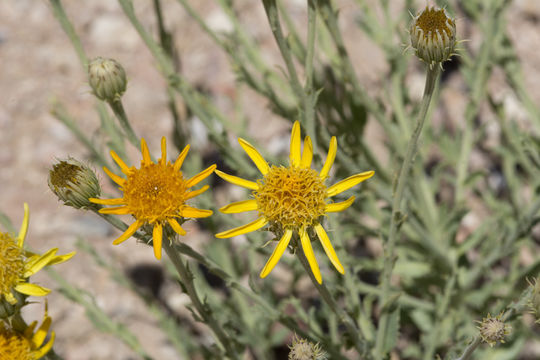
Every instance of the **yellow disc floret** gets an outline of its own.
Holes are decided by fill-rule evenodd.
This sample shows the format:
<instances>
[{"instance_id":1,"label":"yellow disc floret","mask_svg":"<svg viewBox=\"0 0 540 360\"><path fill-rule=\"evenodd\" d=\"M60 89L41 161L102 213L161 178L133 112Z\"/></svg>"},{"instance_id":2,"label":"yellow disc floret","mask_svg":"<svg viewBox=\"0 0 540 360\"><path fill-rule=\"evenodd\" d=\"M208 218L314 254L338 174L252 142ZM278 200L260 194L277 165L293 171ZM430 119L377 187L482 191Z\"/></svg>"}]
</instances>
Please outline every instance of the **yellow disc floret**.
<instances>
[{"instance_id":1,"label":"yellow disc floret","mask_svg":"<svg viewBox=\"0 0 540 360\"><path fill-rule=\"evenodd\" d=\"M21 335L12 331L6 330L0 330L0 359L5 360L36 360L32 353L31 344L29 340Z\"/></svg>"},{"instance_id":2,"label":"yellow disc floret","mask_svg":"<svg viewBox=\"0 0 540 360\"><path fill-rule=\"evenodd\" d=\"M19 279L23 277L24 271L24 262L23 251L17 244L16 240L8 233L0 233L0 294L6 294L10 293L12 288L19 282Z\"/></svg>"},{"instance_id":3,"label":"yellow disc floret","mask_svg":"<svg viewBox=\"0 0 540 360\"><path fill-rule=\"evenodd\" d=\"M307 168L287 167L289 168L272 166L270 170L262 179L258 181L259 189L253 193L257 203L257 207L260 213L272 224L279 224L283 229L292 228L301 228L314 225L325 212L325 201L327 188L324 184L318 173L313 169Z\"/></svg>"},{"instance_id":4,"label":"yellow disc floret","mask_svg":"<svg viewBox=\"0 0 540 360\"><path fill-rule=\"evenodd\" d=\"M175 171L173 166L170 162L163 166L153 163L141 166L139 170L128 175L126 183L122 189L124 196L124 201L129 208L131 213L136 219L151 223L158 221L163 221L169 218L180 217L180 210L185 205L186 182L181 172Z\"/></svg>"}]
</instances>

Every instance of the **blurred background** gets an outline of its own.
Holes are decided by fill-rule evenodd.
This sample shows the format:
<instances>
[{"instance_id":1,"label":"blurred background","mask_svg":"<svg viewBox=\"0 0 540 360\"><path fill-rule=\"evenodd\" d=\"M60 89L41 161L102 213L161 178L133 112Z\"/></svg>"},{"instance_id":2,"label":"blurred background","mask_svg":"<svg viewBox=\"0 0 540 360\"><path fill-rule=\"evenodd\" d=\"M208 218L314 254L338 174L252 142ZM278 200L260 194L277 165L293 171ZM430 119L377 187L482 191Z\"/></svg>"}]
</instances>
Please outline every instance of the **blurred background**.
<instances>
[{"instance_id":1,"label":"blurred background","mask_svg":"<svg viewBox=\"0 0 540 360\"><path fill-rule=\"evenodd\" d=\"M156 292L165 305L179 314L179 318L192 319L185 307L189 300L172 281L163 276L150 248L131 239L117 248L110 243L119 233L95 216L62 205L47 187L48 171L54 160L72 156L85 161L89 155L68 129L50 114L50 103L59 99L90 137L100 131L94 100L87 83L86 75L67 37L54 17L47 1L23 0L2 0L0 7L0 211L6 213L18 228L23 218L23 202L29 202L31 217L27 243L39 252L57 246L61 253L73 251L78 237L85 236L108 261L118 265L139 283ZM101 56L117 59L124 67L130 81L123 101L135 131L145 137L153 154L158 154L160 137L171 135L172 124L167 105L166 84L156 69L154 60L116 2L108 0L81 1L65 0L64 5L89 57ZM182 71L189 81L208 93L220 110L237 123L247 118L248 133L271 153L278 154L287 148L291 122L278 118L267 106L267 101L243 85L238 85L225 55L174 0L162 2L167 28L173 33ZM144 348L156 359L176 359L177 355L140 298L119 288L106 271L96 266L87 254L79 252L73 260L56 267L69 281L93 294L98 304L113 318L126 324L138 337ZM97 332L85 315L82 307L67 300L56 291L49 296L49 312L53 318L53 328L56 333L55 350L66 359L86 360L95 359L125 360L138 358L123 343L111 336ZM525 75L525 87L534 103L540 105L540 0L513 0L506 14L508 33L514 45ZM340 26L357 73L368 93L376 95L386 91L387 64L381 51L357 26L363 15L355 1L340 0L334 2L340 10ZM280 67L281 60L260 1L242 0L234 3L242 25L257 41L266 60ZM462 79L451 66L444 75L445 89L432 121L448 123L459 132L467 97ZM490 92L516 120L526 123L527 113L506 84L503 72L496 68L489 81ZM200 0L190 2L213 30L225 32L231 31L232 23L213 0ZM478 28L458 13L458 39L469 39L461 45L474 53L483 40ZM419 63L412 60L406 81L412 97L421 98L425 72ZM384 164L386 158L381 131L373 121L368 123L366 141ZM134 5L138 16L149 30L156 31L156 22L151 1L136 0ZM193 149L211 155L203 125L194 118L189 129L194 134ZM305 28L307 10L304 0L291 0L286 2L290 15L300 29ZM191 246L209 241L212 235L191 222L186 225ZM485 121L490 146L497 146L499 126L489 122L489 109L482 109L479 121ZM41 319L42 305L25 306L25 316L29 319ZM53 290L56 284L43 271L31 279ZM486 166L486 160L473 151L470 166ZM394 13L404 12L402 1L391 1ZM138 150L128 146L132 161L139 161ZM480 219L473 216L466 219L472 228ZM379 0L365 1L379 11ZM416 1L419 10L427 2ZM500 180L494 171L492 182ZM409 50L403 57L413 56ZM460 60L454 60L455 69ZM182 109L180 97L177 104Z\"/></svg>"}]
</instances>

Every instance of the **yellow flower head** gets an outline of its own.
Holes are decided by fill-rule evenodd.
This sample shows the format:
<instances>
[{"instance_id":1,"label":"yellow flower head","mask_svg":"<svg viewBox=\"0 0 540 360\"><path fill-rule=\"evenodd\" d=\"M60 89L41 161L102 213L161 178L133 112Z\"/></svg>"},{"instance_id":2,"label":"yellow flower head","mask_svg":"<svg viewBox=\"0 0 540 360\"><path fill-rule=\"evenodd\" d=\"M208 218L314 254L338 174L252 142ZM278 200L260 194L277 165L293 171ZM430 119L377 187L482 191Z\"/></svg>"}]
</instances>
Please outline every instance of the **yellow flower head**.
<instances>
[{"instance_id":1,"label":"yellow flower head","mask_svg":"<svg viewBox=\"0 0 540 360\"><path fill-rule=\"evenodd\" d=\"M309 230L313 229L321 242L323 248L332 263L339 272L344 274L344 269L338 258L320 221L321 217L327 213L343 211L353 203L355 196L351 197L345 201L336 203L326 201L330 198L373 176L375 172L369 171L354 175L329 187L324 184L336 156L337 142L335 137L331 138L328 155L322 169L319 173L311 168L313 153L311 138L307 135L304 141L304 150L301 154L301 144L300 125L297 120L293 126L290 147L290 167L269 166L256 149L246 141L240 138L239 143L264 176L256 182L254 182L216 171L219 176L232 183L252 190L252 195L254 199L232 203L219 210L224 213L236 213L257 210L259 214L258 219L245 225L215 235L219 238L227 238L254 231L268 225L272 231L282 236L273 253L260 274L263 279L270 273L280 259L295 233L299 236L301 246L317 281L323 283L320 271L312 249Z\"/></svg>"},{"instance_id":2,"label":"yellow flower head","mask_svg":"<svg viewBox=\"0 0 540 360\"><path fill-rule=\"evenodd\" d=\"M163 227L168 225L178 234L185 236L186 232L180 225L188 218L203 218L211 215L213 211L194 208L187 205L186 201L202 193L208 189L208 184L198 190L189 190L215 171L216 165L211 166L189 179L185 179L180 169L183 162L189 150L189 145L184 148L174 163L167 161L166 150L166 140L164 136L161 141L161 157L155 164L152 160L145 140L141 138L141 150L143 158L139 169L127 166L113 150L111 155L127 178L125 179L113 173L104 166L104 170L119 187L123 194L123 198L107 199L99 199L93 198L89 201L99 204L119 206L99 210L100 213L121 215L130 214L135 218L135 222L118 238L112 243L116 246L131 237L139 228L145 225L153 225L153 246L155 257L161 260Z\"/></svg>"},{"instance_id":3,"label":"yellow flower head","mask_svg":"<svg viewBox=\"0 0 540 360\"><path fill-rule=\"evenodd\" d=\"M61 263L71 258L76 252L72 252L64 255L56 255L57 248L51 249L42 255L32 253L23 249L24 241L27 233L29 221L29 211L28 204L24 203L24 219L17 237L13 237L10 233L0 233L0 301L4 299L12 306L18 302L13 291L26 295L37 296L42 296L47 295L51 290L28 282L28 278L33 275L46 266Z\"/></svg>"},{"instance_id":4,"label":"yellow flower head","mask_svg":"<svg viewBox=\"0 0 540 360\"><path fill-rule=\"evenodd\" d=\"M44 345L52 319L48 316L46 308L42 325L33 333L37 325L37 321L30 324L26 330L22 333L8 327L4 324L0 324L0 359L5 360L38 360L45 356L52 348L55 338L55 334L53 331L48 342Z\"/></svg>"}]
</instances>

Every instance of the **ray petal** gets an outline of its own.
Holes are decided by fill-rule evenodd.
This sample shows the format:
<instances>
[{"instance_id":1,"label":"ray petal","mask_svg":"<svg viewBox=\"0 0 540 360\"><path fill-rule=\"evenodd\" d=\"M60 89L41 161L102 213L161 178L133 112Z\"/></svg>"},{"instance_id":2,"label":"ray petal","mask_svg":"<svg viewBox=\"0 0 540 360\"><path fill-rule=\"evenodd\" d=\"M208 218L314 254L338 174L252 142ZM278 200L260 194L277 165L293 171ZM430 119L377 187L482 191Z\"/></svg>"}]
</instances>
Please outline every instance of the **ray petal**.
<instances>
[{"instance_id":1,"label":"ray petal","mask_svg":"<svg viewBox=\"0 0 540 360\"><path fill-rule=\"evenodd\" d=\"M286 230L284 234L278 243L272 254L260 274L260 278L265 278L273 269L279 261L287 247L291 239L293 231L291 230Z\"/></svg>"},{"instance_id":2,"label":"ray petal","mask_svg":"<svg viewBox=\"0 0 540 360\"><path fill-rule=\"evenodd\" d=\"M236 236L255 231L265 226L269 222L263 217L261 217L252 222L239 227L235 228L219 233L215 235L218 238L228 238Z\"/></svg>"},{"instance_id":3,"label":"ray petal","mask_svg":"<svg viewBox=\"0 0 540 360\"><path fill-rule=\"evenodd\" d=\"M259 185L255 182L248 180L242 179L242 178L227 174L221 171L217 170L214 172L220 177L226 181L239 186L253 190L257 190L259 189Z\"/></svg>"},{"instance_id":4,"label":"ray petal","mask_svg":"<svg viewBox=\"0 0 540 360\"><path fill-rule=\"evenodd\" d=\"M103 168L104 172L117 184L121 186L124 186L126 182L126 180L110 171L108 168L104 167Z\"/></svg>"},{"instance_id":5,"label":"ray petal","mask_svg":"<svg viewBox=\"0 0 540 360\"><path fill-rule=\"evenodd\" d=\"M300 123L297 121L295 121L291 132L290 149L290 163L292 167L296 167L300 166L301 156L300 158L301 148L301 144Z\"/></svg>"},{"instance_id":6,"label":"ray petal","mask_svg":"<svg viewBox=\"0 0 540 360\"><path fill-rule=\"evenodd\" d=\"M51 349L53 346L53 345L55 338L55 334L54 330L51 334L50 338L46 345L35 351L34 354L35 358L39 359L46 355Z\"/></svg>"},{"instance_id":7,"label":"ray petal","mask_svg":"<svg viewBox=\"0 0 540 360\"><path fill-rule=\"evenodd\" d=\"M321 170L319 175L322 180L326 179L335 159L337 151L337 140L335 136L334 135L331 139L327 156L324 164L322 169Z\"/></svg>"},{"instance_id":8,"label":"ray petal","mask_svg":"<svg viewBox=\"0 0 540 360\"><path fill-rule=\"evenodd\" d=\"M268 164L261 154L257 151L255 147L245 140L241 138L238 139L241 146L251 159L263 175L266 175L270 169Z\"/></svg>"},{"instance_id":9,"label":"ray petal","mask_svg":"<svg viewBox=\"0 0 540 360\"><path fill-rule=\"evenodd\" d=\"M309 136L306 136L304 142L304 146L301 160L300 165L301 168L310 168L313 156L313 147L311 139Z\"/></svg>"},{"instance_id":10,"label":"ray petal","mask_svg":"<svg viewBox=\"0 0 540 360\"><path fill-rule=\"evenodd\" d=\"M105 205L123 205L125 202L123 198L104 199L94 198L90 198L89 200L93 203Z\"/></svg>"},{"instance_id":11,"label":"ray petal","mask_svg":"<svg viewBox=\"0 0 540 360\"><path fill-rule=\"evenodd\" d=\"M157 223L156 223L153 228L153 248L156 259L160 260L162 255L162 247L163 229L161 224Z\"/></svg>"},{"instance_id":12,"label":"ray petal","mask_svg":"<svg viewBox=\"0 0 540 360\"><path fill-rule=\"evenodd\" d=\"M24 215L22 223L18 233L17 240L17 245L21 248L23 247L24 241L25 240L28 229L29 223L29 207L27 203L23 204L24 211Z\"/></svg>"},{"instance_id":13,"label":"ray petal","mask_svg":"<svg viewBox=\"0 0 540 360\"><path fill-rule=\"evenodd\" d=\"M169 218L167 221L175 232L182 236L186 236L186 232L181 226L176 219L172 218Z\"/></svg>"},{"instance_id":14,"label":"ray petal","mask_svg":"<svg viewBox=\"0 0 540 360\"><path fill-rule=\"evenodd\" d=\"M332 203L326 205L325 212L329 213L330 212L340 212L346 209L352 205L355 199L355 196L351 196L350 198L342 202Z\"/></svg>"},{"instance_id":15,"label":"ray petal","mask_svg":"<svg viewBox=\"0 0 540 360\"><path fill-rule=\"evenodd\" d=\"M74 250L73 252L67 253L68 254L54 256L47 264L47 266L59 264L64 262L72 258L76 253Z\"/></svg>"},{"instance_id":16,"label":"ray petal","mask_svg":"<svg viewBox=\"0 0 540 360\"><path fill-rule=\"evenodd\" d=\"M27 278L35 274L39 271L45 266L54 258L58 248L52 248L39 257L39 255L31 258L25 265L26 270L23 274L23 278Z\"/></svg>"},{"instance_id":17,"label":"ray petal","mask_svg":"<svg viewBox=\"0 0 540 360\"><path fill-rule=\"evenodd\" d=\"M13 288L17 291L23 294L33 296L45 296L51 292L51 290L47 288L34 284L25 282L23 283L18 284Z\"/></svg>"},{"instance_id":18,"label":"ray petal","mask_svg":"<svg viewBox=\"0 0 540 360\"><path fill-rule=\"evenodd\" d=\"M122 207L104 208L100 209L99 212L99 213L104 214L108 214L123 215L130 214L131 212L130 208L127 206L120 206Z\"/></svg>"},{"instance_id":19,"label":"ray petal","mask_svg":"<svg viewBox=\"0 0 540 360\"><path fill-rule=\"evenodd\" d=\"M152 163L152 162L149 150L146 142L144 138L141 138L141 151L143 158L143 163L144 165L148 165Z\"/></svg>"},{"instance_id":20,"label":"ray petal","mask_svg":"<svg viewBox=\"0 0 540 360\"><path fill-rule=\"evenodd\" d=\"M336 269L342 274L346 273L345 272L344 268L340 262L334 249L330 241L326 232L320 223L314 226L314 227L321 243L325 252Z\"/></svg>"},{"instance_id":21,"label":"ray petal","mask_svg":"<svg viewBox=\"0 0 540 360\"><path fill-rule=\"evenodd\" d=\"M307 259L310 266L312 272L315 278L319 284L322 284L322 279L319 267L316 260L311 243L310 239L305 229L301 228L299 233L302 247L304 254Z\"/></svg>"},{"instance_id":22,"label":"ray petal","mask_svg":"<svg viewBox=\"0 0 540 360\"><path fill-rule=\"evenodd\" d=\"M130 167L113 151L111 149L110 154L111 156L116 163L124 174L128 175L130 171Z\"/></svg>"},{"instance_id":23,"label":"ray petal","mask_svg":"<svg viewBox=\"0 0 540 360\"><path fill-rule=\"evenodd\" d=\"M24 331L24 336L28 339L30 339L33 335L35 329L38 323L37 321L33 321L32 323L28 325L28 326Z\"/></svg>"},{"instance_id":24,"label":"ray petal","mask_svg":"<svg viewBox=\"0 0 540 360\"><path fill-rule=\"evenodd\" d=\"M199 209L188 206L186 206L181 209L181 215L186 218L204 218L212 215L213 213L211 210Z\"/></svg>"},{"instance_id":25,"label":"ray petal","mask_svg":"<svg viewBox=\"0 0 540 360\"><path fill-rule=\"evenodd\" d=\"M188 143L179 155L175 161L174 166L174 170L175 172L179 171L189 151L190 147L190 146Z\"/></svg>"},{"instance_id":26,"label":"ray petal","mask_svg":"<svg viewBox=\"0 0 540 360\"><path fill-rule=\"evenodd\" d=\"M128 227L122 235L115 240L113 241L113 245L117 245L123 242L132 236L142 224L142 222L138 221L136 221Z\"/></svg>"},{"instance_id":27,"label":"ray petal","mask_svg":"<svg viewBox=\"0 0 540 360\"><path fill-rule=\"evenodd\" d=\"M47 335L52 321L51 317L47 316L44 320L43 322L36 332L32 337L31 340L35 347L35 348L39 348L43 343Z\"/></svg>"},{"instance_id":28,"label":"ray petal","mask_svg":"<svg viewBox=\"0 0 540 360\"><path fill-rule=\"evenodd\" d=\"M191 178L187 181L186 186L189 188L196 185L203 180L213 173L216 169L217 166L214 164Z\"/></svg>"},{"instance_id":29,"label":"ray petal","mask_svg":"<svg viewBox=\"0 0 540 360\"><path fill-rule=\"evenodd\" d=\"M221 208L220 207L220 212L227 214L239 213L241 212L257 210L258 206L256 200L252 199L248 200L247 200L235 202L227 205Z\"/></svg>"},{"instance_id":30,"label":"ray petal","mask_svg":"<svg viewBox=\"0 0 540 360\"><path fill-rule=\"evenodd\" d=\"M161 154L162 154L159 162L160 162L161 165L166 165L167 161L167 155L166 142L166 138L163 136L161 140Z\"/></svg>"},{"instance_id":31,"label":"ray petal","mask_svg":"<svg viewBox=\"0 0 540 360\"><path fill-rule=\"evenodd\" d=\"M209 185L205 185L200 189L196 190L187 192L186 193L184 197L184 200L187 200L197 196L201 194L206 191L209 187Z\"/></svg>"},{"instance_id":32,"label":"ray petal","mask_svg":"<svg viewBox=\"0 0 540 360\"><path fill-rule=\"evenodd\" d=\"M365 172L353 175L333 185L327 189L327 196L330 197L334 196L342 192L347 190L356 185L370 178L374 175L374 170Z\"/></svg>"}]
</instances>

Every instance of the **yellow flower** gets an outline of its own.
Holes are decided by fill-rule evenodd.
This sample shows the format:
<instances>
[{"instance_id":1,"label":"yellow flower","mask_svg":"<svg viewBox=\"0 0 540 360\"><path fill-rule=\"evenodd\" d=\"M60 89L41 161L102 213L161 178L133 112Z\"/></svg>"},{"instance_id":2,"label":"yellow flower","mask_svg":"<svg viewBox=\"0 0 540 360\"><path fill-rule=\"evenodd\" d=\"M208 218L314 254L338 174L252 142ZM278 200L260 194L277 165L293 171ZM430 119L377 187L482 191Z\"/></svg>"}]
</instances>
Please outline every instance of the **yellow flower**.
<instances>
[{"instance_id":1,"label":"yellow flower","mask_svg":"<svg viewBox=\"0 0 540 360\"><path fill-rule=\"evenodd\" d=\"M19 232L16 238L8 233L0 233L0 300L5 299L9 304L13 305L17 303L17 299L14 295L13 290L22 294L34 296L43 296L48 294L51 290L35 284L29 283L28 278L36 273L44 267L50 265L59 264L71 258L76 253L72 252L64 255L56 255L58 248L51 249L42 255L32 253L23 249L23 247L29 224L29 211L28 204L24 203L24 218Z\"/></svg>"},{"instance_id":2,"label":"yellow flower","mask_svg":"<svg viewBox=\"0 0 540 360\"><path fill-rule=\"evenodd\" d=\"M37 360L45 356L52 348L55 338L55 333L51 332L50 340L44 345L45 339L52 321L47 312L46 308L42 325L33 333L37 325L37 321L30 324L23 334L0 323L0 359L5 360Z\"/></svg>"},{"instance_id":3,"label":"yellow flower","mask_svg":"<svg viewBox=\"0 0 540 360\"><path fill-rule=\"evenodd\" d=\"M320 218L328 213L343 211L354 202L354 195L342 203L327 202L328 199L374 176L374 171L368 171L351 176L329 187L324 184L336 156L337 146L337 139L332 136L327 157L320 174L310 168L313 155L312 142L308 135L304 141L304 150L301 155L301 145L300 124L296 120L292 129L290 148L290 167L269 166L256 149L246 141L240 138L239 143L264 176L256 182L229 175L217 170L216 174L227 181L252 190L253 199L232 203L219 210L224 213L235 213L258 210L259 218L248 224L217 234L217 238L227 238L255 231L269 224L270 230L282 236L277 246L260 274L261 278L266 277L273 269L288 246L294 233L298 235L303 250L314 276L318 282L322 283L320 271L314 255L309 234L311 229L317 234L323 248L333 265L343 275L344 269L337 256L324 229L320 223Z\"/></svg>"},{"instance_id":4,"label":"yellow flower","mask_svg":"<svg viewBox=\"0 0 540 360\"><path fill-rule=\"evenodd\" d=\"M178 234L185 236L186 232L180 225L188 218L203 218L211 215L213 211L194 208L187 205L186 201L202 193L208 189L208 184L198 190L189 190L215 171L216 165L211 166L188 180L184 178L180 168L189 150L189 145L185 147L173 164L166 158L166 140L164 136L161 141L161 148L162 156L155 164L152 160L145 140L141 138L141 150L143 158L140 169L127 166L113 150L111 155L127 178L125 179L113 173L104 166L104 170L114 182L118 184L123 194L123 198L107 199L101 199L91 198L90 201L98 204L111 205L120 205L116 207L99 209L100 213L121 215L130 214L135 218L135 222L129 226L125 232L112 243L115 245L119 244L131 237L139 228L145 225L153 225L153 246L155 257L161 260L163 227L168 225Z\"/></svg>"}]
</instances>

